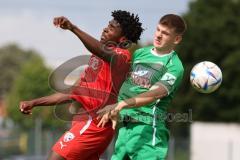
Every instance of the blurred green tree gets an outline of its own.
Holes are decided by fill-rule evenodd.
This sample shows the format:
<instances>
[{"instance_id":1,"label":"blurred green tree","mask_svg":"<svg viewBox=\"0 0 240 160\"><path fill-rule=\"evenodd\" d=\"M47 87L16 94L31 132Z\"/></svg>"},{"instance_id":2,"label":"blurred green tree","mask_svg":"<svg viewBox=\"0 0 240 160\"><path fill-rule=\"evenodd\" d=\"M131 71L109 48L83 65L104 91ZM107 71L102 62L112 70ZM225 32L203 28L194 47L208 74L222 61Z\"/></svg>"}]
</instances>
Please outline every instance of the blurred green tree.
<instances>
[{"instance_id":1,"label":"blurred green tree","mask_svg":"<svg viewBox=\"0 0 240 160\"><path fill-rule=\"evenodd\" d=\"M50 129L54 127L58 127L63 125L60 121L55 119L53 112L53 107L48 107L48 106L40 108L35 108L32 115L28 116L23 115L19 110L19 102L23 100L29 100L40 97L50 95L53 91L49 88L48 83L48 77L52 69L47 68L44 63L42 58L35 52L28 61L26 61L19 71L15 80L7 97L7 109L9 117L22 129L28 129L33 128L34 124L34 119L38 118L42 119L43 128Z\"/></svg>"},{"instance_id":2,"label":"blurred green tree","mask_svg":"<svg viewBox=\"0 0 240 160\"><path fill-rule=\"evenodd\" d=\"M1 71L0 78L0 98L3 98L6 93L10 90L13 83L13 82L19 73L23 64L30 59L35 55L35 51L31 50L22 50L21 48L14 44L10 44L0 48L0 67Z\"/></svg>"},{"instance_id":3,"label":"blurred green tree","mask_svg":"<svg viewBox=\"0 0 240 160\"><path fill-rule=\"evenodd\" d=\"M192 109L193 115L193 121L210 121L233 122L240 122L240 91L239 93L240 87L239 83L240 81L240 70L239 66L240 56L240 37L239 39L240 31L240 0L198 0L196 1L192 1L189 6L189 11L184 16L188 26L188 29L184 36L183 42L177 49L185 67L185 75L183 83L179 91L174 100L171 110L174 112L188 112L189 109ZM206 60L214 62L221 68L223 75L223 80L222 84L218 90L210 94L205 94L197 93L191 86L189 80L190 71L195 64L202 61L206 61Z\"/></svg>"}]
</instances>

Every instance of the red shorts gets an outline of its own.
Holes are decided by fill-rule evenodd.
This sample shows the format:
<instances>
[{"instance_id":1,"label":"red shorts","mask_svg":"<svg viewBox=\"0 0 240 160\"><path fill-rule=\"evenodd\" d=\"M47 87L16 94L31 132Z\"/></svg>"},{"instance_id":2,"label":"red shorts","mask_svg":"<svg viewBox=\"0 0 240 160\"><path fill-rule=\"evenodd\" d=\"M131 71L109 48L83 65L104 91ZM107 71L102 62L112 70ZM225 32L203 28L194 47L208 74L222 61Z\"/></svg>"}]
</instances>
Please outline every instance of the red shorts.
<instances>
[{"instance_id":1,"label":"red shorts","mask_svg":"<svg viewBox=\"0 0 240 160\"><path fill-rule=\"evenodd\" d=\"M102 128L97 127L97 123L98 123L95 119L93 120L91 116L88 116L88 120L80 121L73 121L71 129L64 134L56 143L53 147L52 150L57 153L61 156L68 160L99 160L100 155L103 153L110 143L112 139L114 134L114 130L112 129L111 124L106 125L106 127Z\"/></svg>"}]
</instances>

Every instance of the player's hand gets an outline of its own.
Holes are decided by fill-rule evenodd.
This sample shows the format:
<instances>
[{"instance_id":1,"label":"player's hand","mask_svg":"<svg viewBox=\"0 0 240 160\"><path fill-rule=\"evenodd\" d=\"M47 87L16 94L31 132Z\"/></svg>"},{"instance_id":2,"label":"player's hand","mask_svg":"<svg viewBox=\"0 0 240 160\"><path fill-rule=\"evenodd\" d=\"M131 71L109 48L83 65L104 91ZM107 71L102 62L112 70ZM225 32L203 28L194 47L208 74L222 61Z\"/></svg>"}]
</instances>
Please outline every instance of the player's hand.
<instances>
[{"instance_id":1,"label":"player's hand","mask_svg":"<svg viewBox=\"0 0 240 160\"><path fill-rule=\"evenodd\" d=\"M32 102L33 101L23 101L21 102L20 103L19 108L22 113L25 114L29 115L32 114L32 110L34 106Z\"/></svg>"},{"instance_id":2,"label":"player's hand","mask_svg":"<svg viewBox=\"0 0 240 160\"><path fill-rule=\"evenodd\" d=\"M74 26L66 17L60 16L62 17L55 17L53 21L53 24L57 27L61 27L59 28L65 29L72 30Z\"/></svg>"},{"instance_id":3,"label":"player's hand","mask_svg":"<svg viewBox=\"0 0 240 160\"><path fill-rule=\"evenodd\" d=\"M121 111L117 108L116 108L110 112L110 119L112 122L112 127L115 131L116 128L119 116L119 112Z\"/></svg>"},{"instance_id":4,"label":"player's hand","mask_svg":"<svg viewBox=\"0 0 240 160\"><path fill-rule=\"evenodd\" d=\"M115 129L118 121L119 113L122 109L124 105L124 103L118 102L120 103L116 103L111 105L107 105L107 106L103 108L98 111L97 110L98 117L102 117L101 121L99 122L98 126L102 126L103 127L109 120L109 118L112 122L112 128Z\"/></svg>"},{"instance_id":5,"label":"player's hand","mask_svg":"<svg viewBox=\"0 0 240 160\"><path fill-rule=\"evenodd\" d=\"M107 113L106 113L102 116L100 121L97 126L98 127L104 127L107 122L109 121L110 117L110 112L109 112ZM98 116L98 120L100 117L101 116Z\"/></svg>"},{"instance_id":6,"label":"player's hand","mask_svg":"<svg viewBox=\"0 0 240 160\"><path fill-rule=\"evenodd\" d=\"M100 127L104 127L106 123L107 123L110 119L112 123L112 127L115 131L117 125L119 114L119 110L115 110L115 109L110 112L104 114L101 119L97 126Z\"/></svg>"},{"instance_id":7,"label":"player's hand","mask_svg":"<svg viewBox=\"0 0 240 160\"><path fill-rule=\"evenodd\" d=\"M96 112L100 117L101 117L107 113L108 113L115 109L118 105L118 103L116 103L114 104L108 105L101 109Z\"/></svg>"}]
</instances>

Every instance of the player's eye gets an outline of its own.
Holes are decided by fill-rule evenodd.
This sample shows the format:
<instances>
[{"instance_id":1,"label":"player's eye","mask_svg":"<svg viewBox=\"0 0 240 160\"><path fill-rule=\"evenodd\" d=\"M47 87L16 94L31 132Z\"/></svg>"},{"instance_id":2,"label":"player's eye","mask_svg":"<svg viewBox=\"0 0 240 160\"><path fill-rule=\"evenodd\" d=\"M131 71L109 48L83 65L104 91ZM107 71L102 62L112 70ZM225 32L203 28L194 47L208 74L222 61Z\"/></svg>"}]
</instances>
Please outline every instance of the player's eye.
<instances>
[{"instance_id":1,"label":"player's eye","mask_svg":"<svg viewBox=\"0 0 240 160\"><path fill-rule=\"evenodd\" d=\"M162 34L167 35L167 36L170 35L168 32L162 32Z\"/></svg>"},{"instance_id":2,"label":"player's eye","mask_svg":"<svg viewBox=\"0 0 240 160\"><path fill-rule=\"evenodd\" d=\"M112 24L111 25L110 23L109 28L111 31L115 28Z\"/></svg>"}]
</instances>

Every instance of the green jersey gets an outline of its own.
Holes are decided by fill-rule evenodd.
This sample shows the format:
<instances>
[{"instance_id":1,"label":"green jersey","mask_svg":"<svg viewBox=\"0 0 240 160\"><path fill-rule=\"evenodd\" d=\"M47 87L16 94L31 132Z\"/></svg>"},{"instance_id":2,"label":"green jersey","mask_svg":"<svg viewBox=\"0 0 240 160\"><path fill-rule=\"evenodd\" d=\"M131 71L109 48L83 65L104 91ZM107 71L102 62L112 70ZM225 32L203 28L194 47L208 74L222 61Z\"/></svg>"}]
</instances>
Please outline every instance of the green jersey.
<instances>
[{"instance_id":1,"label":"green jersey","mask_svg":"<svg viewBox=\"0 0 240 160\"><path fill-rule=\"evenodd\" d=\"M178 56L175 50L168 54L162 55L157 54L153 49L155 47L151 46L149 47L141 48L134 52L132 59L132 63L130 75L125 81L122 86L119 93L119 101L121 101L130 98L147 91L155 84L157 83L161 85L167 89L168 95L161 99L159 99L152 103L141 107L128 109L123 109L120 113L121 117L128 116L132 117L132 118L145 123L157 126L166 119L167 108L181 82L183 75L184 70L181 61Z\"/></svg>"}]
</instances>

